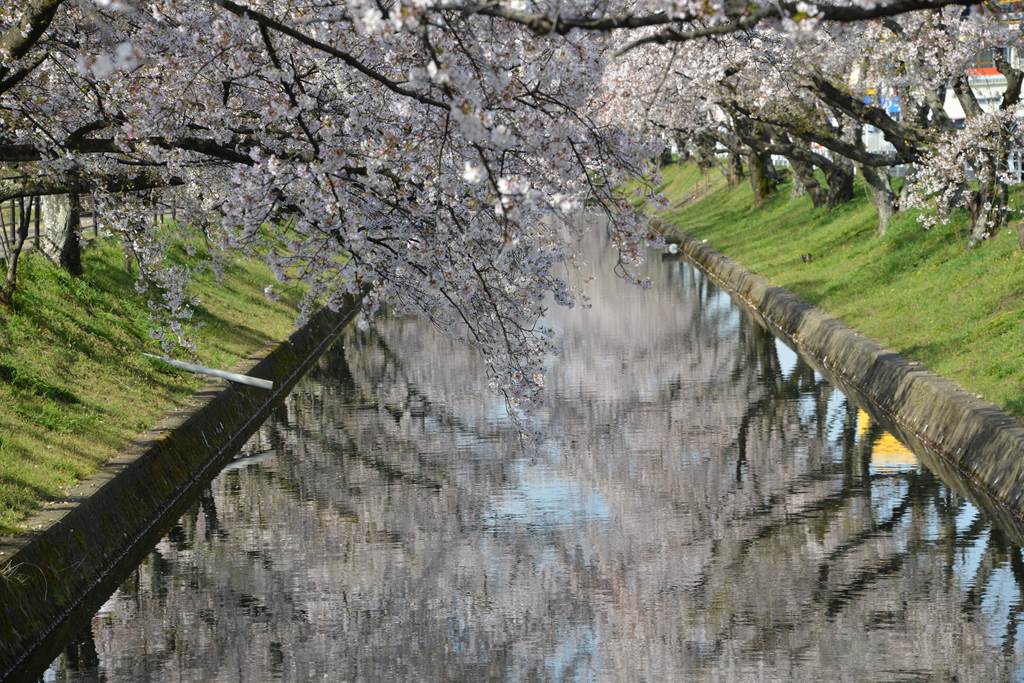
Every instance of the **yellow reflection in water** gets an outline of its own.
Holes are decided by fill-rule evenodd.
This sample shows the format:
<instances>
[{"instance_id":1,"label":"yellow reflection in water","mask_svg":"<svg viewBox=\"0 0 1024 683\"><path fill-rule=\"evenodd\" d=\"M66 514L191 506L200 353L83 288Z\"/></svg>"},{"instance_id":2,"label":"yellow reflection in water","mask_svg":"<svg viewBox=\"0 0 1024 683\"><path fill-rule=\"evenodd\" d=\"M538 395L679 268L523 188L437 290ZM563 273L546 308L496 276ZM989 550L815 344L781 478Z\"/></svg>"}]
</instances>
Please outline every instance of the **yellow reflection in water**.
<instances>
[{"instance_id":1,"label":"yellow reflection in water","mask_svg":"<svg viewBox=\"0 0 1024 683\"><path fill-rule=\"evenodd\" d=\"M884 432L874 443L872 450L871 463L871 468L877 470L903 470L917 466L918 461L915 455L890 433ZM858 435L862 437L867 433L872 421L870 415L862 410L858 410Z\"/></svg>"}]
</instances>

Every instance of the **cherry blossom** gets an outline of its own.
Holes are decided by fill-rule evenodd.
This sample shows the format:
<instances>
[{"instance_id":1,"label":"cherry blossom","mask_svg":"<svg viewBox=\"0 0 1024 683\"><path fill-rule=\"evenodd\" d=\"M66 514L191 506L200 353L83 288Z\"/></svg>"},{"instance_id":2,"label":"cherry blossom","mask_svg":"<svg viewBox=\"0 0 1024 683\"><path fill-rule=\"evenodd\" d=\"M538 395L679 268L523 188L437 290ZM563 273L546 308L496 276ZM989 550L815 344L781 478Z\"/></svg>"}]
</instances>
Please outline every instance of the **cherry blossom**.
<instances>
[{"instance_id":1,"label":"cherry blossom","mask_svg":"<svg viewBox=\"0 0 1024 683\"><path fill-rule=\"evenodd\" d=\"M619 273L645 287L632 273L648 246L660 244L643 211L656 204L654 159L667 144L728 153L731 171L746 168L762 196L779 180L772 157L787 157L804 190L830 207L850 197L854 167L873 177L880 213L900 201L888 180L891 168L912 166L916 201L927 202L985 207L979 225L1004 219L998 156L1012 144L1020 77L1007 65L1001 67L1016 92L995 115L969 108L970 126L960 131L942 111L938 92L949 85L970 105L965 68L979 51L1017 41L989 10L966 9L974 0L893 0L883 3L715 3L651 0L633 3L400 1L197 0L34 0L0 8L0 200L60 194L90 195L104 230L119 236L137 264L141 288L161 294L153 307L165 345L186 344L188 270L166 263L175 230L149 221L148 201L173 197L179 217L225 253L265 257L279 278L306 285L306 313L321 305L338 307L351 295L363 296L363 324L385 306L396 314L420 314L479 353L493 386L515 405L528 405L540 395L553 332L542 324L549 306L585 302L573 272L583 209L604 214ZM863 102L868 87L899 91L907 117L896 122L879 104ZM861 140L868 125L881 131L892 150L868 150ZM966 166L983 181L972 197ZM630 194L618 189L636 178L647 178ZM828 188L818 187L813 168L824 171ZM995 129L1003 136L994 148L984 140Z\"/></svg>"}]
</instances>

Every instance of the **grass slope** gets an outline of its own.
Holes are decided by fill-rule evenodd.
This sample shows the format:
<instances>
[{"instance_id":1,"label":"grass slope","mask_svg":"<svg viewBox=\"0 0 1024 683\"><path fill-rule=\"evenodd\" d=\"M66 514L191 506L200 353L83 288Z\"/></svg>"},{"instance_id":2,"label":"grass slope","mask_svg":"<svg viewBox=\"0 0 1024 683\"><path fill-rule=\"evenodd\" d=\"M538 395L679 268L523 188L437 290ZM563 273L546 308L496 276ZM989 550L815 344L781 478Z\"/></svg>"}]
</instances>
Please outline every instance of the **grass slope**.
<instances>
[{"instance_id":1,"label":"grass slope","mask_svg":"<svg viewBox=\"0 0 1024 683\"><path fill-rule=\"evenodd\" d=\"M145 299L134 290L134 278L125 271L120 249L113 243L99 243L84 250L85 277L74 279L36 254L24 257L14 311L0 310L0 536L16 532L26 515L46 501L60 498L75 482L92 473L138 433L146 429L202 384L202 377L181 372L142 356L143 351L159 353L159 345L150 338L150 322ZM288 289L280 301L266 301L262 288L274 279L267 268L251 260L228 266L219 284L208 270L196 276L191 289L202 300L190 330L200 363L227 368L252 351L287 336L294 328L298 292ZM183 249L176 259L185 259Z\"/></svg>"},{"instance_id":2,"label":"grass slope","mask_svg":"<svg viewBox=\"0 0 1024 683\"><path fill-rule=\"evenodd\" d=\"M766 206L753 210L749 183L729 189L715 169L706 177L691 163L664 168L665 192L672 206L661 215L666 222L700 238L737 261L836 316L848 324L1017 415L1024 415L1024 254L1018 247L1016 235L1005 229L972 252L965 249L965 223L924 231L911 211L898 216L884 237L877 236L874 209L859 184L855 200L834 210L814 209L807 198L792 198L786 183ZM805 252L814 255L810 264L800 260Z\"/></svg>"}]
</instances>

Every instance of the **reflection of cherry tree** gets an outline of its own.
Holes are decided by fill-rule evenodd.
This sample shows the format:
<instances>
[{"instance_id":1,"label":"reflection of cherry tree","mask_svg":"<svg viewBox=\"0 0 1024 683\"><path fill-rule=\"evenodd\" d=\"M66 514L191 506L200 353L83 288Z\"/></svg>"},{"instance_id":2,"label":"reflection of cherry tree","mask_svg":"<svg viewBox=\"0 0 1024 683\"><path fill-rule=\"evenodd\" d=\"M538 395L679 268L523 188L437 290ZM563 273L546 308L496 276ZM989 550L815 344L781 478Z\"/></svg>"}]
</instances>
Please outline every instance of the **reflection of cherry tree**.
<instances>
[{"instance_id":1,"label":"reflection of cherry tree","mask_svg":"<svg viewBox=\"0 0 1024 683\"><path fill-rule=\"evenodd\" d=\"M957 570L945 558L948 547L973 541L949 521L973 509L926 472L875 473L871 467L872 443L882 434L876 424L858 436L857 410L802 362L783 375L775 341L759 328L737 321L736 314L696 272L674 264L660 268L694 280L689 299L667 293L624 302L602 282L593 283L593 308L578 320L554 320L566 350L549 382L556 399L542 411L550 434L568 433L557 445L558 467L607 500L617 532L596 524L580 545L601 585L598 622L603 664L620 673L634 671L641 653L654 672L682 671L700 667L741 672L763 656L812 676L852 659L851 679L881 675L875 665L999 676L1006 662L992 656L992 634L974 624L978 609L965 609L946 577L953 571L959 587L987 577ZM1003 566L1021 562L1019 551L1002 554ZM922 590L940 592L926 599L906 600ZM703 325L703 345L687 337ZM817 653L798 667L798 652ZM893 638L893 630L907 630L904 640ZM971 646L947 647L956 638ZM680 392L680 374L689 380Z\"/></svg>"},{"instance_id":2,"label":"reflection of cherry tree","mask_svg":"<svg viewBox=\"0 0 1024 683\"><path fill-rule=\"evenodd\" d=\"M657 261L648 266L659 295L639 298L618 280L596 281L593 309L554 319L566 351L549 374L553 399L536 413L549 437L537 450L523 444L475 366L480 360L433 328L402 318L383 318L372 331L354 330L324 358L236 464L222 475L92 623L98 661L111 679L148 675L210 680L265 677L394 678L597 676L610 679L822 678L879 679L894 671L998 681L1013 663L1024 576L1021 555L965 501L924 470L877 471L870 463L879 427L860 430L857 410L802 362L782 358L776 341L745 319L694 271L677 262ZM631 311L617 318L601 306Z\"/></svg>"}]
</instances>

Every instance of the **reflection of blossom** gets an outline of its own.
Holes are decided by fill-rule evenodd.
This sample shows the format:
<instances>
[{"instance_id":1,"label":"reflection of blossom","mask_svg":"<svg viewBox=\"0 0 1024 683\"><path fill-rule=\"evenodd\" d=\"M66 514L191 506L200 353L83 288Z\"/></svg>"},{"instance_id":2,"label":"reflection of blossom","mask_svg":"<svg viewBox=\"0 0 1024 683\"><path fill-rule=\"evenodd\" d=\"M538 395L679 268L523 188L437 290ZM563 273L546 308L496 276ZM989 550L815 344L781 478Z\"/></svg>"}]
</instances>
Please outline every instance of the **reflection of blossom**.
<instances>
[{"instance_id":1,"label":"reflection of blossom","mask_svg":"<svg viewBox=\"0 0 1024 683\"><path fill-rule=\"evenodd\" d=\"M597 252L582 250L597 268L595 307L589 312L553 311L567 351L547 370L552 398L534 417L544 422L546 441L525 449L497 397L486 389L479 357L421 320L381 316L372 332L347 331L247 446L248 457L235 461L156 547L161 561L144 561L90 625L100 669L111 680L129 679L140 670L167 680L264 679L270 667L284 678L442 679L458 672L506 678L652 679L710 681L728 679L831 680L838 666L855 681L954 670L967 680L1006 680L1015 663L1015 549L964 498L925 472L862 473L867 455L855 409L800 361L779 374L776 343L683 264L656 260L637 276L654 278L657 287L644 295L611 273ZM57 676L75 673L66 659L56 662Z\"/></svg>"}]
</instances>

